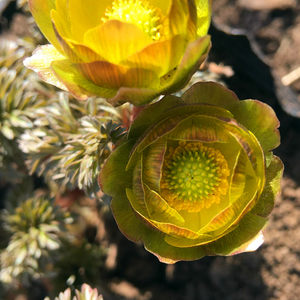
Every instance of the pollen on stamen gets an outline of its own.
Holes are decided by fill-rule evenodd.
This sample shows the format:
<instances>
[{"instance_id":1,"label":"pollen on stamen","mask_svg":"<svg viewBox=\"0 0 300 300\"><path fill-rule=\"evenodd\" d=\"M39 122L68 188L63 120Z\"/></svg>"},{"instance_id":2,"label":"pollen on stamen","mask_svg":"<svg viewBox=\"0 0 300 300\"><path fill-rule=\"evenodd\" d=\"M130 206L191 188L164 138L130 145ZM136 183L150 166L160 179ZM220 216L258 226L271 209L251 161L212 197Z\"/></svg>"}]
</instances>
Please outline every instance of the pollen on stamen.
<instances>
[{"instance_id":1,"label":"pollen on stamen","mask_svg":"<svg viewBox=\"0 0 300 300\"><path fill-rule=\"evenodd\" d=\"M161 182L161 193L164 199L174 208L178 210L186 210L190 212L195 212L199 211L203 208L208 208L214 203L219 203L222 195L227 194L228 184L228 177L230 173L226 160L219 150L211 147L205 146L200 142L180 142L178 147L167 150L165 157Z\"/></svg>"},{"instance_id":2,"label":"pollen on stamen","mask_svg":"<svg viewBox=\"0 0 300 300\"><path fill-rule=\"evenodd\" d=\"M156 41L161 38L161 17L158 8L153 8L147 0L116 0L112 2L112 6L106 9L104 17L102 18L102 22L104 23L109 20L117 20L133 24L140 28L144 32L153 40Z\"/></svg>"}]
</instances>

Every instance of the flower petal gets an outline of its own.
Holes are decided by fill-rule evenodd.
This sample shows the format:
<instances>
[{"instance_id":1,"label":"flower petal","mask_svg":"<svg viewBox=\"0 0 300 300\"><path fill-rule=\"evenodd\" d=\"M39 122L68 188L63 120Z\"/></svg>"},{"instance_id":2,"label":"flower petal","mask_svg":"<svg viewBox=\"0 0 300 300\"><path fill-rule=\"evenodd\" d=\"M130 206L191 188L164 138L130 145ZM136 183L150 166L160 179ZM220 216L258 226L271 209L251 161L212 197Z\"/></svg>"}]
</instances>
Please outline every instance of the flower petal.
<instances>
[{"instance_id":1,"label":"flower petal","mask_svg":"<svg viewBox=\"0 0 300 300\"><path fill-rule=\"evenodd\" d=\"M173 116L173 111L169 111L169 118L166 118L157 124L154 125L149 131L145 133L144 137L140 140L139 145L135 148L139 152L143 151L146 147L152 144L158 140L166 136L171 139L180 139L185 138L191 140L198 138L205 142L209 141L213 142L220 141L226 142L228 134L224 134L223 125L224 127L224 121L209 115L213 114L217 115L219 113L220 119L225 113L225 117L229 115L224 110L211 106L204 107L198 106L200 107L192 106L195 108L194 115L195 116L187 117L191 115L190 109L185 109L189 107L182 107L181 112L183 114L174 114ZM193 132L190 133L183 129L186 127L185 122L189 122L193 124L194 128ZM211 129L206 126L205 122L217 124ZM204 129L203 131L199 130L202 125ZM206 112L206 115L201 115L202 112ZM197 118L195 122L193 118ZM220 124L222 126L217 126Z\"/></svg>"},{"instance_id":2,"label":"flower petal","mask_svg":"<svg viewBox=\"0 0 300 300\"><path fill-rule=\"evenodd\" d=\"M161 116L165 113L167 113L169 109L181 104L184 104L180 98L173 96L165 96L162 100L155 103L146 107L140 113L137 117L134 122L131 126L129 130L128 137L129 139L133 139L141 136L146 130L149 127L161 120Z\"/></svg>"},{"instance_id":3,"label":"flower petal","mask_svg":"<svg viewBox=\"0 0 300 300\"><path fill-rule=\"evenodd\" d=\"M47 44L49 45L40 46L34 51L32 56L25 59L23 64L28 68L38 73L41 78L46 82L64 90L67 90L67 88L57 77L51 68L51 64L55 61L61 61L67 58L61 54L53 45Z\"/></svg>"},{"instance_id":4,"label":"flower petal","mask_svg":"<svg viewBox=\"0 0 300 300\"><path fill-rule=\"evenodd\" d=\"M102 190L104 190L108 195L112 196L124 193L126 187L130 187L132 183L132 178L125 170L128 159L133 145L132 140L124 143L115 149L111 154L109 158L105 163L102 168L100 172L99 179L99 184Z\"/></svg>"},{"instance_id":5,"label":"flower petal","mask_svg":"<svg viewBox=\"0 0 300 300\"><path fill-rule=\"evenodd\" d=\"M202 36L206 35L209 27L211 18L212 0L196 0L197 10L197 20L198 18L197 25L197 32L198 36Z\"/></svg>"},{"instance_id":6,"label":"flower petal","mask_svg":"<svg viewBox=\"0 0 300 300\"><path fill-rule=\"evenodd\" d=\"M73 96L79 99L84 100L91 96L97 95L101 97L108 98L114 96L116 92L115 90L95 85L94 83L90 81L81 74L73 64L70 60L62 60L60 61L56 61L52 62L51 67L59 81L61 81L67 88Z\"/></svg>"},{"instance_id":7,"label":"flower petal","mask_svg":"<svg viewBox=\"0 0 300 300\"><path fill-rule=\"evenodd\" d=\"M161 76L167 73L171 70L177 66L183 55L184 51L186 47L186 41L184 37L180 35L176 35L170 39L166 40L159 41L151 44L143 49L139 52L135 53L124 61L121 62L122 65L133 67L137 67L146 69L155 70L158 75Z\"/></svg>"},{"instance_id":8,"label":"flower petal","mask_svg":"<svg viewBox=\"0 0 300 300\"><path fill-rule=\"evenodd\" d=\"M259 200L256 205L253 209L252 212L258 215L263 217L267 217L271 212L274 206L275 197L278 195L280 188L280 181L282 177L283 169L283 165L280 159L272 154L271 162L266 171L266 183L263 191L261 195Z\"/></svg>"},{"instance_id":9,"label":"flower petal","mask_svg":"<svg viewBox=\"0 0 300 300\"><path fill-rule=\"evenodd\" d=\"M179 226L184 224L184 220L182 217L176 210L169 206L169 204L156 192L152 190L146 185L144 185L145 189L145 201L149 214L151 220L154 221L168 223L176 225L180 225Z\"/></svg>"},{"instance_id":10,"label":"flower petal","mask_svg":"<svg viewBox=\"0 0 300 300\"><path fill-rule=\"evenodd\" d=\"M257 235L263 228L267 222L267 219L260 217L250 212L244 216L240 221L237 227L231 232L207 246L211 253L217 255L231 255L237 252L241 252L241 248L246 244L252 239L256 237Z\"/></svg>"},{"instance_id":11,"label":"flower petal","mask_svg":"<svg viewBox=\"0 0 300 300\"><path fill-rule=\"evenodd\" d=\"M129 239L136 242L143 241L146 249L157 256L160 261L166 263L174 263L179 260L192 260L200 258L208 254L204 248L197 247L187 248L180 248L174 247L165 242L164 239L165 234L146 226L142 220L136 216L130 205L125 193L116 194L111 203L112 211L119 228L122 233Z\"/></svg>"},{"instance_id":12,"label":"flower petal","mask_svg":"<svg viewBox=\"0 0 300 300\"><path fill-rule=\"evenodd\" d=\"M259 141L265 152L267 152L279 146L280 142L280 136L278 128L280 123L271 107L264 103L254 100L245 100L240 102L230 110L235 114L235 119L243 125L254 134Z\"/></svg>"},{"instance_id":13,"label":"flower petal","mask_svg":"<svg viewBox=\"0 0 300 300\"><path fill-rule=\"evenodd\" d=\"M134 105L137 106L145 105L160 95L160 91L150 88L141 88L131 87L133 88L127 87L120 87L117 92L115 96L108 99L108 102L114 106L116 106L129 102Z\"/></svg>"},{"instance_id":14,"label":"flower petal","mask_svg":"<svg viewBox=\"0 0 300 300\"><path fill-rule=\"evenodd\" d=\"M50 11L55 8L55 0L29 0L29 4L30 10L37 24L42 32L50 43L54 45L54 46L59 52L63 53L63 51L57 39L52 26L52 22L50 16Z\"/></svg>"},{"instance_id":15,"label":"flower petal","mask_svg":"<svg viewBox=\"0 0 300 300\"><path fill-rule=\"evenodd\" d=\"M202 115L193 115L186 118L179 122L174 130L168 134L168 139L177 140L192 141L211 142L217 142L226 143L230 137L216 118Z\"/></svg>"},{"instance_id":16,"label":"flower petal","mask_svg":"<svg viewBox=\"0 0 300 300\"><path fill-rule=\"evenodd\" d=\"M106 8L111 7L112 0L103 0L99 1L91 0L72 0L69 5L69 9L70 21L72 36L79 42L83 42L85 32L90 29L98 26L102 22L101 20L104 16Z\"/></svg>"},{"instance_id":17,"label":"flower petal","mask_svg":"<svg viewBox=\"0 0 300 300\"><path fill-rule=\"evenodd\" d=\"M167 18L169 27L169 32L170 36L174 36L178 34L186 34L188 25L187 27L189 16L189 1L175 0L173 0L171 8L169 12L169 18Z\"/></svg>"},{"instance_id":18,"label":"flower petal","mask_svg":"<svg viewBox=\"0 0 300 300\"><path fill-rule=\"evenodd\" d=\"M192 104L198 103L205 104L215 105L229 110L235 105L239 104L240 102L238 98L235 93L218 83L212 82L200 82L196 83L182 95L182 99L183 99L185 103Z\"/></svg>"},{"instance_id":19,"label":"flower petal","mask_svg":"<svg viewBox=\"0 0 300 300\"><path fill-rule=\"evenodd\" d=\"M56 11L52 10L51 13L53 21L53 25L54 31L59 42L62 48L68 57L74 62L85 62L98 61L104 59L91 49L84 45L79 43L68 37L70 34L64 29L65 25L62 24L66 21L58 15Z\"/></svg>"},{"instance_id":20,"label":"flower petal","mask_svg":"<svg viewBox=\"0 0 300 300\"><path fill-rule=\"evenodd\" d=\"M159 80L157 76L153 71L149 70L134 68L130 68L124 67L110 63L106 61L96 61L89 63L79 63L75 64L84 76L90 80L95 84L107 88L117 89L122 86L127 87L136 87L145 88L158 85Z\"/></svg>"},{"instance_id":21,"label":"flower petal","mask_svg":"<svg viewBox=\"0 0 300 300\"><path fill-rule=\"evenodd\" d=\"M172 76L165 76L161 78L161 84L163 93L168 94L176 91L180 89L185 86L195 72L206 58L211 47L210 40L210 36L206 36L194 41L189 43L186 50L184 55L179 65Z\"/></svg>"},{"instance_id":22,"label":"flower petal","mask_svg":"<svg viewBox=\"0 0 300 300\"><path fill-rule=\"evenodd\" d=\"M174 224L169 222L165 222L157 221L153 219L144 211L139 209L140 207L135 194L132 190L132 189L127 188L126 191L127 199L128 199L133 210L137 216L141 218L147 226L152 226L154 230L158 230L164 233L169 234L177 238L179 238L196 239L200 237L200 235L190 230ZM179 215L178 217L178 221L180 221ZM206 238L206 235L202 235L205 236Z\"/></svg>"},{"instance_id":23,"label":"flower petal","mask_svg":"<svg viewBox=\"0 0 300 300\"><path fill-rule=\"evenodd\" d=\"M121 22L117 20L109 20L103 24L89 30L85 33L84 40L84 44L93 50L106 60L112 63L117 64L126 59L133 54L141 50L153 42L143 31L133 24Z\"/></svg>"},{"instance_id":24,"label":"flower petal","mask_svg":"<svg viewBox=\"0 0 300 300\"><path fill-rule=\"evenodd\" d=\"M157 143L151 147L152 146L148 147L143 154L143 181L152 189L157 192L160 192L160 182L161 178L165 152L167 147L166 142L160 142L162 143Z\"/></svg>"}]
</instances>

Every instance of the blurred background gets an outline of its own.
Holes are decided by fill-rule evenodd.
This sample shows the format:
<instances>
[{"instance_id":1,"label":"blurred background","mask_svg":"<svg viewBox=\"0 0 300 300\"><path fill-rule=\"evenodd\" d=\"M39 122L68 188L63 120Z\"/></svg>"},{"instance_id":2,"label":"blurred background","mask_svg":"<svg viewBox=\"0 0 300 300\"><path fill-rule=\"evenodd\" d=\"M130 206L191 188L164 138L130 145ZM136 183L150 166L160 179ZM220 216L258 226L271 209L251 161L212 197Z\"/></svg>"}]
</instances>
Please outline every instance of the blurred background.
<instances>
[{"instance_id":1,"label":"blurred background","mask_svg":"<svg viewBox=\"0 0 300 300\"><path fill-rule=\"evenodd\" d=\"M98 168L111 151L111 145L124 133L117 123L126 122L131 107L112 108L101 99L92 99L83 104L43 83L30 71L24 69L22 61L39 44L46 43L36 27L29 13L26 1L0 0L0 207L1 211L0 238L0 300L43 300L47 295L54 299L55 295L69 287L74 290L86 282L103 294L105 300L131 299L142 300L251 300L300 300L300 72L300 0L213 0L213 23L210 30L213 46L208 60L194 76L191 83L200 80L212 80L221 82L236 92L241 99L251 98L263 101L272 106L281 122L282 145L274 152L283 160L285 167L282 190L265 232L265 243L257 252L228 257L209 257L193 262L180 262L173 265L163 265L142 247L127 240L119 231L112 217L106 197L102 195L95 183ZM91 150L91 144L95 140L101 146Z\"/></svg>"}]
</instances>

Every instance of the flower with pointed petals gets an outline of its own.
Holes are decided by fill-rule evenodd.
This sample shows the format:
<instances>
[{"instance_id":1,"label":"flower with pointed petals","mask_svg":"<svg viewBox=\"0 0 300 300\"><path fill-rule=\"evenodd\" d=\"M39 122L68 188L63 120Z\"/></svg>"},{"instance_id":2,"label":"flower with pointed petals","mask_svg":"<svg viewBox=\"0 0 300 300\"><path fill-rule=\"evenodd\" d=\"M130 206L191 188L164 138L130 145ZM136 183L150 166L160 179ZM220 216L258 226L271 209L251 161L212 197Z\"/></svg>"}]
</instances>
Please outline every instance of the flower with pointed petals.
<instances>
[{"instance_id":1,"label":"flower with pointed petals","mask_svg":"<svg viewBox=\"0 0 300 300\"><path fill-rule=\"evenodd\" d=\"M72 93L76 98L85 99L89 96L94 95L110 99L111 103L115 105L129 101L137 106L149 102L159 95L171 93L183 87L206 57L210 47L210 38L207 34L211 15L211 0L113 0L75 0L71 1L61 0L29 0L30 9L40 29L52 45L41 46L34 52L33 56L25 60L25 65L34 70L46 81Z\"/></svg>"},{"instance_id":2,"label":"flower with pointed petals","mask_svg":"<svg viewBox=\"0 0 300 300\"><path fill-rule=\"evenodd\" d=\"M239 101L235 94L218 84L209 82L195 84L180 98L173 96L166 96L160 101L145 108L134 121L128 133L127 140L114 151L108 159L101 172L99 181L103 191L112 197L112 211L120 229L131 241L143 241L146 249L156 255L162 262L171 263L181 260L193 260L208 255L229 255L257 249L263 242L262 230L274 205L274 199L279 189L279 183L282 173L282 162L270 151L279 145L280 140L278 128L279 123L272 109L264 103L254 100Z\"/></svg>"}]
</instances>

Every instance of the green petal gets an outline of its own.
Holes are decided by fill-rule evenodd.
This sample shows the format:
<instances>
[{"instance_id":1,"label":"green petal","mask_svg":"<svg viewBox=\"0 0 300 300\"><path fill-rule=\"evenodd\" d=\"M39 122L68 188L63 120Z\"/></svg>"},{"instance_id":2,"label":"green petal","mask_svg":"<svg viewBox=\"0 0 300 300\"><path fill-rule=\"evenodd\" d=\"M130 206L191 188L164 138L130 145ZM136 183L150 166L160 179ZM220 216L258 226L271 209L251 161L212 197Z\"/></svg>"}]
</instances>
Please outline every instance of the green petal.
<instances>
[{"instance_id":1,"label":"green petal","mask_svg":"<svg viewBox=\"0 0 300 300\"><path fill-rule=\"evenodd\" d=\"M165 242L164 239L165 234L148 226L136 215L131 207L124 190L123 192L117 194L113 197L111 205L113 214L120 230L127 238L135 242L143 241L146 249L150 252L157 256L160 261L166 263L174 263L180 260L193 260L201 258L207 254L204 248L195 247L191 248L180 248L174 247Z\"/></svg>"},{"instance_id":2,"label":"green petal","mask_svg":"<svg viewBox=\"0 0 300 300\"><path fill-rule=\"evenodd\" d=\"M129 172L125 172L126 165L133 145L131 141L125 142L114 150L109 157L102 168L99 177L99 183L103 192L111 196L120 194L124 194L126 187L130 187L132 184L132 176Z\"/></svg>"},{"instance_id":3,"label":"green petal","mask_svg":"<svg viewBox=\"0 0 300 300\"><path fill-rule=\"evenodd\" d=\"M122 87L120 88L119 88L115 96L111 97L108 101L110 103L114 106L117 106L122 104L128 102L136 106L140 106L148 103L160 95L160 91L149 88L138 88Z\"/></svg>"},{"instance_id":4,"label":"green petal","mask_svg":"<svg viewBox=\"0 0 300 300\"><path fill-rule=\"evenodd\" d=\"M144 185L145 191L145 201L151 220L154 221L168 223L176 225L183 225L184 221L182 217L176 210L169 206L169 204L156 192L152 190L146 185Z\"/></svg>"},{"instance_id":5,"label":"green petal","mask_svg":"<svg viewBox=\"0 0 300 300\"><path fill-rule=\"evenodd\" d=\"M279 146L280 142L280 137L278 129L279 125L279 122L274 112L271 107L266 104L259 101L253 100L244 100L235 105L231 110L235 116L235 119L253 133L259 141L261 145L265 152L267 152Z\"/></svg>"},{"instance_id":6,"label":"green petal","mask_svg":"<svg viewBox=\"0 0 300 300\"><path fill-rule=\"evenodd\" d=\"M234 230L218 240L207 246L211 254L218 255L230 255L238 252L241 247L257 236L258 233L262 230L268 220L264 218L253 214L250 212L245 215L238 225Z\"/></svg>"},{"instance_id":7,"label":"green petal","mask_svg":"<svg viewBox=\"0 0 300 300\"><path fill-rule=\"evenodd\" d=\"M164 156L166 151L167 146L165 142L159 142L161 143L156 143L152 146L148 147L143 154L143 182L145 182L149 187L157 192L160 192L160 184L162 173L162 169L164 160Z\"/></svg>"},{"instance_id":8,"label":"green petal","mask_svg":"<svg viewBox=\"0 0 300 300\"><path fill-rule=\"evenodd\" d=\"M105 98L111 97L116 94L116 90L101 87L96 85L84 77L69 60L63 60L61 61L54 61L51 66L56 76L68 89L73 96L79 99L85 100L90 96L94 96L96 95Z\"/></svg>"},{"instance_id":9,"label":"green petal","mask_svg":"<svg viewBox=\"0 0 300 300\"><path fill-rule=\"evenodd\" d=\"M237 96L230 90L226 88L222 85L214 82L200 82L195 84L182 95L183 101L188 104L193 104L197 103L204 104L216 105L217 106L222 107L230 111L232 107L240 102Z\"/></svg>"},{"instance_id":10,"label":"green petal","mask_svg":"<svg viewBox=\"0 0 300 300\"><path fill-rule=\"evenodd\" d=\"M238 125L240 124L235 124L231 120L231 122L224 123L225 129L235 138L238 143L240 143L241 147L244 151L248 157L257 176L260 181L259 186L263 187L265 183L265 163L263 150L255 136L250 132L244 131L246 130Z\"/></svg>"},{"instance_id":11,"label":"green petal","mask_svg":"<svg viewBox=\"0 0 300 300\"><path fill-rule=\"evenodd\" d=\"M150 232L151 230L147 228L140 218L136 215L131 206L127 196L124 189L120 189L118 193L113 196L111 204L112 212L120 230L127 238L135 242L142 240L146 232ZM103 176L102 183L106 184ZM104 191L108 189L104 185ZM113 186L110 187L113 188Z\"/></svg>"},{"instance_id":12,"label":"green petal","mask_svg":"<svg viewBox=\"0 0 300 300\"><path fill-rule=\"evenodd\" d=\"M146 130L149 127L161 120L163 114L167 112L171 108L177 105L182 104L182 100L180 98L173 96L165 96L162 100L155 103L147 106L142 110L134 121L129 130L128 137L130 139L136 139L142 135Z\"/></svg>"},{"instance_id":13,"label":"green petal","mask_svg":"<svg viewBox=\"0 0 300 300\"><path fill-rule=\"evenodd\" d=\"M280 182L282 177L283 169L283 165L280 159L273 155L270 164L266 170L266 183L263 191L256 205L253 209L252 212L259 216L266 217L270 214L274 206L275 198L279 192L280 188Z\"/></svg>"},{"instance_id":14,"label":"green petal","mask_svg":"<svg viewBox=\"0 0 300 300\"><path fill-rule=\"evenodd\" d=\"M170 79L167 75L161 78L162 94L169 94L179 90L187 84L191 77L197 70L201 64L206 58L211 47L210 40L210 36L206 36L194 41L189 43L187 47L184 55L180 63L172 77Z\"/></svg>"},{"instance_id":15,"label":"green petal","mask_svg":"<svg viewBox=\"0 0 300 300\"><path fill-rule=\"evenodd\" d=\"M149 214L145 202L145 192L143 182L143 162L142 157L140 157L134 169L133 174L132 187L132 191L128 192L134 194L134 196L128 197L130 201L132 208L137 211L141 214L146 218L149 218ZM126 190L127 196L128 194Z\"/></svg>"},{"instance_id":16,"label":"green petal","mask_svg":"<svg viewBox=\"0 0 300 300\"><path fill-rule=\"evenodd\" d=\"M153 230L157 230L168 235L171 235L179 238L196 239L200 237L200 235L193 231L185 228L178 224L178 225L169 222L157 221L151 218L148 214L148 212L141 210L141 208L135 194L132 190L132 189L127 188L126 191L127 198L135 214L147 225L153 228ZM179 223L181 223L181 221L178 215L177 215ZM176 218L175 214L172 218ZM206 235L202 235L205 236L206 239ZM153 193L152 196L154 196ZM168 212L171 213L171 211Z\"/></svg>"},{"instance_id":17,"label":"green petal","mask_svg":"<svg viewBox=\"0 0 300 300\"><path fill-rule=\"evenodd\" d=\"M220 125L217 118L201 115L202 116L197 115L193 115L184 119L178 123L175 129L171 131L168 135L168 139L177 140L192 141L211 142L209 143L216 142L225 143L229 141L229 136L226 132L221 124Z\"/></svg>"},{"instance_id":18,"label":"green petal","mask_svg":"<svg viewBox=\"0 0 300 300\"><path fill-rule=\"evenodd\" d=\"M169 110L166 114L166 118L156 124L146 132L145 136L142 138L136 148L136 151L141 152L148 146L167 135L175 139L180 130L176 131L177 128L182 129L186 132L184 122L189 116L194 115L197 120L194 123L194 127L199 129L202 125L204 129L208 129L209 126L205 125L205 122L209 122L209 125L216 127L216 130L213 129L208 132L201 132L201 130L197 130L194 134L199 134L199 140L202 134L203 138L203 141L215 141L224 139L226 140L223 129L218 132L217 124L222 124L221 127L223 127L224 122L216 118L218 117L223 118L227 118L231 116L231 114L223 109L216 107L212 106L208 106L202 105L190 107L186 105L184 106L179 106L178 108L174 108L174 110ZM198 127L197 121L201 122L201 118L204 120ZM180 127L182 122L184 128ZM174 130L176 134L171 134ZM209 136L211 133L211 137ZM198 136L194 137L197 138Z\"/></svg>"}]
</instances>

